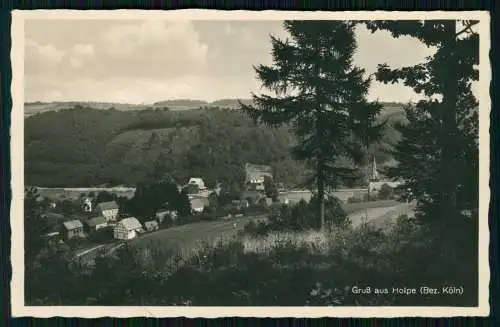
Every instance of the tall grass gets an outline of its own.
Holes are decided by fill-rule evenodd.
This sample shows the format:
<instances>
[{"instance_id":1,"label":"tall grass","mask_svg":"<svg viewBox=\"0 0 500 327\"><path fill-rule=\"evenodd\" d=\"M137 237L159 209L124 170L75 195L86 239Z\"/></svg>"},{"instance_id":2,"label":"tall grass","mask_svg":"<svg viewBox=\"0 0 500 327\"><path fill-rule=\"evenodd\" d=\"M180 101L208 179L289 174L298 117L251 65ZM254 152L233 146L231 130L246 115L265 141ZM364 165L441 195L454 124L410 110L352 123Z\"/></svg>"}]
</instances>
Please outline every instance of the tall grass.
<instances>
[{"instance_id":1,"label":"tall grass","mask_svg":"<svg viewBox=\"0 0 500 327\"><path fill-rule=\"evenodd\" d=\"M241 241L243 245L244 253L270 254L275 248L286 246L299 249L307 249L308 253L320 253L325 254L330 251L330 240L333 235L329 232L311 231L304 231L300 232L272 232L264 236L257 237L249 236L244 236Z\"/></svg>"}]
</instances>

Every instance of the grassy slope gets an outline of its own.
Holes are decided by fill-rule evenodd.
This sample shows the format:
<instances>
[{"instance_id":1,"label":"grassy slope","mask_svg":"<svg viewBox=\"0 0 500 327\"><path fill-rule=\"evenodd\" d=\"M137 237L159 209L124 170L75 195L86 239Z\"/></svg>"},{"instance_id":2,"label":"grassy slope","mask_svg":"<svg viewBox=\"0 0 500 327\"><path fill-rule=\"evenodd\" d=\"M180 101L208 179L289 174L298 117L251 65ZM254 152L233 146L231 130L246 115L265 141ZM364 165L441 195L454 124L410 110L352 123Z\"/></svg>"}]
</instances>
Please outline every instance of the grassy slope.
<instances>
[{"instance_id":1,"label":"grassy slope","mask_svg":"<svg viewBox=\"0 0 500 327\"><path fill-rule=\"evenodd\" d=\"M184 225L154 232L143 236L130 242L131 246L139 248L146 248L150 247L161 248L167 251L179 251L186 254L196 250L203 246L202 242L212 243L217 241L221 238L226 239L236 235L238 231L242 229L247 222L260 219L266 219L262 216L251 216L234 220L224 221L203 222ZM347 204L343 204L344 210L350 215L355 215L360 212L366 213L370 219L377 219L381 215L389 211L389 208L395 208L399 203L395 201L375 201L371 202ZM233 226L233 223L237 223L236 230Z\"/></svg>"},{"instance_id":2,"label":"grassy slope","mask_svg":"<svg viewBox=\"0 0 500 327\"><path fill-rule=\"evenodd\" d=\"M161 248L167 251L179 252L186 255L200 248L205 241L210 244L215 242L222 238L230 238L236 235L239 230L242 230L246 223L252 220L265 218L251 217L246 217L236 220L222 221L204 222L194 223L162 230L145 235L130 242L130 245L137 248L147 248L154 247L158 249ZM236 223L236 228L232 225Z\"/></svg>"}]
</instances>

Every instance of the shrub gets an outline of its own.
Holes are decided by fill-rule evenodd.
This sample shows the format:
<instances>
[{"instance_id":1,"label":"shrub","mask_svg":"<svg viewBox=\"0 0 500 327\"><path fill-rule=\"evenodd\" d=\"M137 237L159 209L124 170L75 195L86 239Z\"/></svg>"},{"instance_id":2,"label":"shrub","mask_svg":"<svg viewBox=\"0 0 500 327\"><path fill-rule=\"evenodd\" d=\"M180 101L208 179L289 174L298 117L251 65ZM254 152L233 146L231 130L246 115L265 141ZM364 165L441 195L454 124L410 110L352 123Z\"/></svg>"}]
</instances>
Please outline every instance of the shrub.
<instances>
[{"instance_id":1,"label":"shrub","mask_svg":"<svg viewBox=\"0 0 500 327\"><path fill-rule=\"evenodd\" d=\"M268 219L267 223L263 223L259 225L259 231L255 231L255 226L252 225L247 228L248 232L252 234L258 233L260 235L272 231L283 231L318 230L321 228L317 210L317 202L314 196L308 204L304 199L295 204L290 205L280 204L273 204L269 210ZM325 204L325 220L328 227L345 227L349 225L349 221L346 213L342 208L339 200L335 198L328 198Z\"/></svg>"},{"instance_id":2,"label":"shrub","mask_svg":"<svg viewBox=\"0 0 500 327\"><path fill-rule=\"evenodd\" d=\"M260 204L253 204L244 209L244 213L248 215L262 214L269 213L269 209L265 206Z\"/></svg>"},{"instance_id":3,"label":"shrub","mask_svg":"<svg viewBox=\"0 0 500 327\"><path fill-rule=\"evenodd\" d=\"M381 188L378 194L378 198L382 200L390 199L393 194L393 188L387 184L385 182L381 187Z\"/></svg>"}]
</instances>

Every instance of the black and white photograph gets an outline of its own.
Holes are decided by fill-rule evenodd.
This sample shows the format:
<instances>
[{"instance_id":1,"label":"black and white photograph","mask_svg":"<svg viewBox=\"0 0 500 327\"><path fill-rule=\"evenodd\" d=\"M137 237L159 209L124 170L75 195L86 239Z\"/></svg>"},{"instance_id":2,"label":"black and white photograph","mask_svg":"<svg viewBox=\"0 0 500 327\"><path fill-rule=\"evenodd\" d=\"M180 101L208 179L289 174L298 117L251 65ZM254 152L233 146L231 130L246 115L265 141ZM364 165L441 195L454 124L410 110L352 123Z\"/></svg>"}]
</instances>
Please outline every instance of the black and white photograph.
<instances>
[{"instance_id":1,"label":"black and white photograph","mask_svg":"<svg viewBox=\"0 0 500 327\"><path fill-rule=\"evenodd\" d=\"M34 10L13 12L12 27L12 254L13 276L11 285L14 316L119 317L147 316L156 317L179 316L207 317L238 316L297 317L488 316L489 276L488 255L490 64L489 14L485 12L227 12L192 10L170 12Z\"/></svg>"}]
</instances>

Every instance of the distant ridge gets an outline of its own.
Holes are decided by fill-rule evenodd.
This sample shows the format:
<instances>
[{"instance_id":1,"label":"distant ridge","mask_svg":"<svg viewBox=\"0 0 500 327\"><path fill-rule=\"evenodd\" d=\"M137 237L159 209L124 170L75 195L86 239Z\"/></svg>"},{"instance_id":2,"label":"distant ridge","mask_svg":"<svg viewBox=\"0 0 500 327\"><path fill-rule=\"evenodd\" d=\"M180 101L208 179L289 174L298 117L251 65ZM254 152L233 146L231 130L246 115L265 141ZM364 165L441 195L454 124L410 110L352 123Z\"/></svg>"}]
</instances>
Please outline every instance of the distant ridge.
<instances>
[{"instance_id":1,"label":"distant ridge","mask_svg":"<svg viewBox=\"0 0 500 327\"><path fill-rule=\"evenodd\" d=\"M104 110L113 109L123 111L140 110L163 109L167 108L170 110L189 110L203 108L209 108L216 107L236 110L240 108L240 102L246 105L250 105L254 102L250 99L231 99L220 99L210 102L202 100L192 99L173 99L160 101L150 104L145 103L141 104L136 104L112 102L86 101L63 101L45 102L41 101L25 102L24 107L24 116L26 117L45 112L64 110L73 108L78 105L85 107L90 107L96 109ZM397 112L401 112L404 105L400 103L392 102L381 102L384 107L382 115L390 115Z\"/></svg>"}]
</instances>

